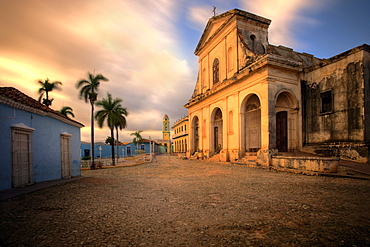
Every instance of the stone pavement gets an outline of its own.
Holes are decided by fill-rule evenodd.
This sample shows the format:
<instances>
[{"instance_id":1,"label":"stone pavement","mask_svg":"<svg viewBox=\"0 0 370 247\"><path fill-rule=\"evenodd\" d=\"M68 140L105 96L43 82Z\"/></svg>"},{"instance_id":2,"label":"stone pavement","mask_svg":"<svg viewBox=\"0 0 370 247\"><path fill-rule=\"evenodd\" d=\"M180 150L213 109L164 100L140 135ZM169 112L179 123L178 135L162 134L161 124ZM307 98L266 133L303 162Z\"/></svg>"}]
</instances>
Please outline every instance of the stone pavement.
<instances>
[{"instance_id":1,"label":"stone pavement","mask_svg":"<svg viewBox=\"0 0 370 247\"><path fill-rule=\"evenodd\" d=\"M84 178L46 188L5 200L0 202L0 246L370 246L370 180L365 180L331 177L307 176L264 169L259 169L225 163L215 163L193 160L182 160L172 156L157 156L157 162L147 163L137 166L83 171Z\"/></svg>"}]
</instances>

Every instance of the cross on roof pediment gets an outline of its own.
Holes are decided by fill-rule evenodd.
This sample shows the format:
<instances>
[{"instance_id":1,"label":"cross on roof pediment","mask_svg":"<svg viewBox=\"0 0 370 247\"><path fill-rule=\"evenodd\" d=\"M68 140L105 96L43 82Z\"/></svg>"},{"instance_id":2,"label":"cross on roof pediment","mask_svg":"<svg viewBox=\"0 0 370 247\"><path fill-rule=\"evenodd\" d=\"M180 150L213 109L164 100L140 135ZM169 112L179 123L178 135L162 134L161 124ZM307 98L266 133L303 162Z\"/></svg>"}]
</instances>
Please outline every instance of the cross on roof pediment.
<instances>
[{"instance_id":1,"label":"cross on roof pediment","mask_svg":"<svg viewBox=\"0 0 370 247\"><path fill-rule=\"evenodd\" d=\"M237 9L232 10L228 11L219 15L210 18L207 24L198 44L195 50L194 55L198 55L203 48L219 33L228 25L233 22L237 22L237 17L246 20L252 20L268 27L271 22L271 20L256 15L248 12Z\"/></svg>"},{"instance_id":2,"label":"cross on roof pediment","mask_svg":"<svg viewBox=\"0 0 370 247\"><path fill-rule=\"evenodd\" d=\"M225 26L227 22L231 19L232 15L231 13L227 12L226 13L211 18L208 22L203 33L194 53L197 54L204 47L206 43L211 40L211 38L221 30L221 27Z\"/></svg>"}]
</instances>

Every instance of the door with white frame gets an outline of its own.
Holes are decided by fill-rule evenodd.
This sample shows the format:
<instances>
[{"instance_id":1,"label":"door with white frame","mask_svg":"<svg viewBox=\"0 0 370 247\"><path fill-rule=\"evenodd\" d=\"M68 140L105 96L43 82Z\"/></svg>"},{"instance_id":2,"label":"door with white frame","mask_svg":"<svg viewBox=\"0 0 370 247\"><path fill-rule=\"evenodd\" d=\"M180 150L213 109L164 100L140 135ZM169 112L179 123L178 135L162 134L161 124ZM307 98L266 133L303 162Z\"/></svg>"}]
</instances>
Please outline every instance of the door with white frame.
<instances>
[{"instance_id":1,"label":"door with white frame","mask_svg":"<svg viewBox=\"0 0 370 247\"><path fill-rule=\"evenodd\" d=\"M71 163L71 154L70 139L71 135L66 133L62 133L61 136L61 168L62 178L70 178L71 176L71 168L72 170Z\"/></svg>"},{"instance_id":2,"label":"door with white frame","mask_svg":"<svg viewBox=\"0 0 370 247\"><path fill-rule=\"evenodd\" d=\"M29 128L25 128L28 127L22 124L12 126L12 183L13 187L19 187L24 186L33 182L32 157L32 132L35 129ZM20 125L23 128L19 128Z\"/></svg>"}]
</instances>

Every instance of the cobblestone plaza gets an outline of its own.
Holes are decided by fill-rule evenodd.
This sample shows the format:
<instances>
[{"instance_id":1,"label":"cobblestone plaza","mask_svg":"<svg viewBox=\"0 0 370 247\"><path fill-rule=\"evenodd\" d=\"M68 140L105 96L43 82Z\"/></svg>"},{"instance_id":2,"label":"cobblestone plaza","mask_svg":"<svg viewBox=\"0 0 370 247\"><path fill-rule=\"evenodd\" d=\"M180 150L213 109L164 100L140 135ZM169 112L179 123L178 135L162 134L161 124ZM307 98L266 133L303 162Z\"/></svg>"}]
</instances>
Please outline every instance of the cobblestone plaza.
<instances>
[{"instance_id":1,"label":"cobblestone plaza","mask_svg":"<svg viewBox=\"0 0 370 247\"><path fill-rule=\"evenodd\" d=\"M195 160L182 160L173 156L158 156L156 161L136 166L82 171L85 178L58 185L27 194L1 201L0 246L370 246L370 181L366 180L332 177L308 176L222 163L214 163Z\"/></svg>"}]
</instances>

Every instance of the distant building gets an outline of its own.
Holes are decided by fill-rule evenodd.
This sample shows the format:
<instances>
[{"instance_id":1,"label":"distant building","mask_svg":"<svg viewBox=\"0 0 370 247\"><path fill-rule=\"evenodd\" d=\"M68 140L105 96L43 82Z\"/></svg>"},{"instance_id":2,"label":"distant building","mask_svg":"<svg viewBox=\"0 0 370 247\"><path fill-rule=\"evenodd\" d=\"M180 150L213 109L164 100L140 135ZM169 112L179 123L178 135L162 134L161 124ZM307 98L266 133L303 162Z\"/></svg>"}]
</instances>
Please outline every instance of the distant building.
<instances>
[{"instance_id":1,"label":"distant building","mask_svg":"<svg viewBox=\"0 0 370 247\"><path fill-rule=\"evenodd\" d=\"M119 143L118 147L119 157L126 157L133 156L137 155L136 150L143 150L144 153L150 153L150 147L152 147L152 153L158 154L159 150L159 145L153 140L143 138L142 142L135 144L133 142L129 142ZM111 146L110 144L100 143L95 143L94 148L95 146L95 158L111 158L112 155ZM91 155L90 148L91 150L91 143L81 142L80 148L82 157L86 157ZM115 157L117 157L116 150L117 150L115 145Z\"/></svg>"},{"instance_id":2,"label":"distant building","mask_svg":"<svg viewBox=\"0 0 370 247\"><path fill-rule=\"evenodd\" d=\"M185 117L175 122L172 127L174 133L172 138L173 140L173 144L174 148L173 152L175 153L187 155L188 149L189 129L189 120L188 116Z\"/></svg>"},{"instance_id":3,"label":"distant building","mask_svg":"<svg viewBox=\"0 0 370 247\"><path fill-rule=\"evenodd\" d=\"M0 87L0 145L2 149L0 161L0 190L23 186L39 182L64 178L81 175L80 168L80 129L84 125L63 115L42 104L16 89L12 87Z\"/></svg>"},{"instance_id":4,"label":"distant building","mask_svg":"<svg viewBox=\"0 0 370 247\"><path fill-rule=\"evenodd\" d=\"M160 153L171 153L171 135L170 120L167 114L165 115L164 116L162 122L162 139L158 139L156 142L162 145L163 149L160 149Z\"/></svg>"},{"instance_id":5,"label":"distant building","mask_svg":"<svg viewBox=\"0 0 370 247\"><path fill-rule=\"evenodd\" d=\"M130 156L140 154L140 152L138 154L136 151L137 150L142 150L141 152L146 153L152 153L150 152L157 154L159 153L159 146L160 146L156 141L143 138L142 142L138 142L136 145L132 142L123 145L122 149L125 156Z\"/></svg>"},{"instance_id":6,"label":"distant building","mask_svg":"<svg viewBox=\"0 0 370 247\"><path fill-rule=\"evenodd\" d=\"M367 162L369 155L370 131L370 46L365 44L328 59L319 59L310 54L296 52L287 47L271 45L268 41L268 30L271 20L238 9L234 9L211 18L208 22L195 51L199 62L198 78L192 96L185 106L188 110L189 122L189 133L188 148L191 155L197 152L203 157L227 161L243 160L246 156L254 156L256 164L271 165L272 157L293 151L303 151L357 161Z\"/></svg>"}]
</instances>

